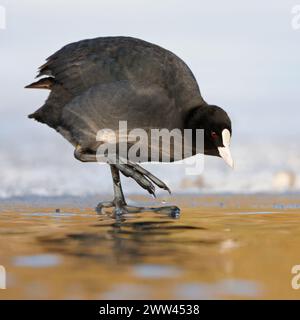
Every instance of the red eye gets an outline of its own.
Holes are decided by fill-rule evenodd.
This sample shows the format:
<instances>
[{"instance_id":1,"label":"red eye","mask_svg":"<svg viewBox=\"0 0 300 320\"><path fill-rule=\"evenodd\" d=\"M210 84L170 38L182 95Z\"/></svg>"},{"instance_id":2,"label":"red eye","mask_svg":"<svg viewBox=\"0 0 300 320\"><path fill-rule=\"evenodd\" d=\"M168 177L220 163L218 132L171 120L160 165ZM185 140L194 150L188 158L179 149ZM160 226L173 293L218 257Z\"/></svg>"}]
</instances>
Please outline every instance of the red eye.
<instances>
[{"instance_id":1,"label":"red eye","mask_svg":"<svg viewBox=\"0 0 300 320\"><path fill-rule=\"evenodd\" d=\"M211 137L214 139L216 139L218 136L216 132L211 132Z\"/></svg>"}]
</instances>

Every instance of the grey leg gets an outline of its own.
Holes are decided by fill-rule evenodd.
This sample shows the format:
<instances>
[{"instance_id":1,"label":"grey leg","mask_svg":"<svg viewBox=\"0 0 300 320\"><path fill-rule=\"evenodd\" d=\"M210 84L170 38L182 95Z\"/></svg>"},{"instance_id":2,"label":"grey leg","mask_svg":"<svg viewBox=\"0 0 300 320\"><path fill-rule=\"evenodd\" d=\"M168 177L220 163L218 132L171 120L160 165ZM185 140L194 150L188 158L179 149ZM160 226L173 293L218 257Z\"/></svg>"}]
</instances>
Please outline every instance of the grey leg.
<instances>
[{"instance_id":1,"label":"grey leg","mask_svg":"<svg viewBox=\"0 0 300 320\"><path fill-rule=\"evenodd\" d=\"M97 162L97 160L96 153L87 153L82 147L78 145L75 149L74 153L74 157L78 160L84 162Z\"/></svg>"},{"instance_id":2,"label":"grey leg","mask_svg":"<svg viewBox=\"0 0 300 320\"><path fill-rule=\"evenodd\" d=\"M140 186L146 190L155 197L155 188L154 184L160 188L166 190L170 193L171 192L167 185L148 171L137 164L125 159L118 157L118 163L110 163L113 165L127 177L134 179ZM74 153L75 158L83 162L97 162L97 158L95 153L87 153L81 146L77 146ZM116 176L116 172L112 170L113 180ZM109 157L107 160L109 161Z\"/></svg>"},{"instance_id":3,"label":"grey leg","mask_svg":"<svg viewBox=\"0 0 300 320\"><path fill-rule=\"evenodd\" d=\"M153 207L144 207L128 206L123 193L120 178L120 171L124 175L133 179L143 188L155 197L155 187L153 184L171 193L166 184L146 170L137 164L129 161L126 162L120 158L118 163L111 163L110 165L113 182L114 194L114 200L101 202L97 205L96 209L97 213L102 213L109 208L113 208L114 214L119 215L127 213L136 213L148 211L167 214L175 218L179 217L180 209L175 206ZM74 156L79 160L85 162L97 162L96 154L88 153L79 146L75 149Z\"/></svg>"},{"instance_id":4,"label":"grey leg","mask_svg":"<svg viewBox=\"0 0 300 320\"><path fill-rule=\"evenodd\" d=\"M114 193L114 200L109 202L101 202L97 205L96 209L97 213L103 213L104 210L105 212L105 208L114 208L113 212L117 215L120 215L124 213L127 213L125 197L124 196L121 184L119 171L115 165L110 165L111 172L112 176Z\"/></svg>"},{"instance_id":5,"label":"grey leg","mask_svg":"<svg viewBox=\"0 0 300 320\"><path fill-rule=\"evenodd\" d=\"M96 209L97 213L103 213L106 208L114 208L113 213L118 216L128 213L139 213L149 211L166 214L174 218L178 218L180 214L180 209L175 206L153 207L146 207L130 206L126 203L121 184L119 170L117 165L110 165L112 175L114 192L114 200L110 202L100 202Z\"/></svg>"},{"instance_id":6,"label":"grey leg","mask_svg":"<svg viewBox=\"0 0 300 320\"><path fill-rule=\"evenodd\" d=\"M151 181L159 187L165 190L167 190L171 195L171 192L167 185L162 181L156 177L148 171L142 167L135 163L130 162L132 161L127 160L127 162L128 166L134 169L138 172L145 176Z\"/></svg>"},{"instance_id":7,"label":"grey leg","mask_svg":"<svg viewBox=\"0 0 300 320\"><path fill-rule=\"evenodd\" d=\"M127 205L125 200L121 184L119 171L115 165L110 165L112 175L114 192L114 198L113 202L115 206L115 213L117 214L121 214L124 212L126 212L125 207Z\"/></svg>"}]
</instances>

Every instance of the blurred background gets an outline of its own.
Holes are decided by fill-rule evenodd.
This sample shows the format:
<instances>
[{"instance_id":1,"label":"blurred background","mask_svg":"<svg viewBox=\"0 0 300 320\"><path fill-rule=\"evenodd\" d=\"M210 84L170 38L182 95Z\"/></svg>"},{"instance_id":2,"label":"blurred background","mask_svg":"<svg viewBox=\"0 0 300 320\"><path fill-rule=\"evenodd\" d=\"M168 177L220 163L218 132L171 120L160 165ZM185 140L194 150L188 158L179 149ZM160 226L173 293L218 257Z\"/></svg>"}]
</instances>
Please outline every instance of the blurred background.
<instances>
[{"instance_id":1,"label":"blurred background","mask_svg":"<svg viewBox=\"0 0 300 320\"><path fill-rule=\"evenodd\" d=\"M0 31L0 198L27 195L83 195L112 192L109 167L96 164L84 164L73 159L73 147L53 130L32 120L27 119L27 115L41 106L48 95L48 91L23 89L25 85L33 82L37 69L47 57L66 44L86 38L121 35L137 37L155 43L172 51L184 60L192 70L199 84L202 95L207 102L221 106L229 113L233 123L232 151L235 161L235 169L231 170L219 159L206 156L204 173L200 176L186 176L180 165L169 165L167 171L163 165L149 165L154 173L169 184L170 188L176 192L210 193L215 192L291 192L300 190L299 168L300 164L299 134L300 105L300 49L299 44L300 30L292 26L292 8L297 5L296 0L248 1L227 0L195 1L166 0L162 1L144 0L76 1L38 0L16 1L0 0L0 5L6 14L6 25ZM143 191L133 182L126 178L125 192L138 193Z\"/></svg>"}]
</instances>

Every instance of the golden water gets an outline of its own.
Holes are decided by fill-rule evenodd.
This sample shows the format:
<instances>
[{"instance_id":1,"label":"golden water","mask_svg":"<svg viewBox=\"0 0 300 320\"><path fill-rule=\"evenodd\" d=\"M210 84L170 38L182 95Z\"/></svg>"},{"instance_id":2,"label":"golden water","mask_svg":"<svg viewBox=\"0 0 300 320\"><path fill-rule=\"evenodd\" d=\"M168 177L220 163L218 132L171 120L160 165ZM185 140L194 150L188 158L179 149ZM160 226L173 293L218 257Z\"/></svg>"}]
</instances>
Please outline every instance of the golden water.
<instances>
[{"instance_id":1,"label":"golden water","mask_svg":"<svg viewBox=\"0 0 300 320\"><path fill-rule=\"evenodd\" d=\"M60 204L60 212L55 212L56 206L10 202L3 203L0 208L0 265L5 267L7 275L7 290L0 290L0 298L49 299L153 299L207 299L240 298L244 299L275 298L300 298L300 290L292 289L291 282L293 275L290 271L294 265L300 265L300 199L296 196L231 196L180 196L172 201L181 204L182 212L180 219L174 219L161 214L149 213L129 215L116 220L109 215L96 215L94 209Z\"/></svg>"}]
</instances>

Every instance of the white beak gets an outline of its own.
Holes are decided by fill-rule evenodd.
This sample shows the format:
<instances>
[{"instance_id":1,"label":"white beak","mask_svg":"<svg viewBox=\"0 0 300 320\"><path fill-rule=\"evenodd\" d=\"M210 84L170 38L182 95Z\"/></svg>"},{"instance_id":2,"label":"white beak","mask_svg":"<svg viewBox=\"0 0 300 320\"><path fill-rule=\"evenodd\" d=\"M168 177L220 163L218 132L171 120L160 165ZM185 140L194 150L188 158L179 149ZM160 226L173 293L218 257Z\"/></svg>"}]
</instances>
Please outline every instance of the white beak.
<instances>
[{"instance_id":1,"label":"white beak","mask_svg":"<svg viewBox=\"0 0 300 320\"><path fill-rule=\"evenodd\" d=\"M230 139L231 137L230 132L228 129L224 129L222 132L222 140L224 147L218 147L218 150L220 155L229 166L233 168L234 164L229 147L230 143Z\"/></svg>"}]
</instances>

